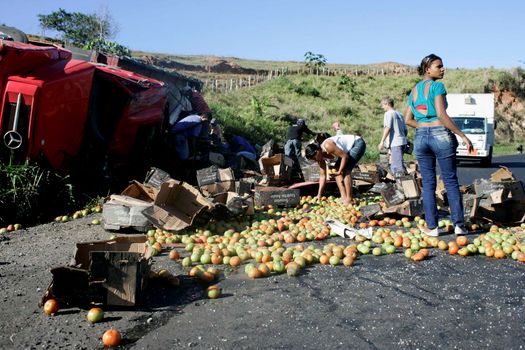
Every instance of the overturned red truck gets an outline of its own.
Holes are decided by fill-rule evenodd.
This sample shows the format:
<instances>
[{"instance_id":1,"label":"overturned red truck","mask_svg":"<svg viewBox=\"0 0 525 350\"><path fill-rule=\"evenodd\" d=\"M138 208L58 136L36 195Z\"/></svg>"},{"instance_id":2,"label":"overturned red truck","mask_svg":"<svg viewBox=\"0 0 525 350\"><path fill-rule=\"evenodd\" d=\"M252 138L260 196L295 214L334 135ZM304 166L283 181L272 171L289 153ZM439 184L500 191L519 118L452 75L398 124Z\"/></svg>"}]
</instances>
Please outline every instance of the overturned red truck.
<instances>
[{"instance_id":1,"label":"overturned red truck","mask_svg":"<svg viewBox=\"0 0 525 350\"><path fill-rule=\"evenodd\" d=\"M55 46L0 40L0 160L6 162L20 162L31 160L43 163L59 172L96 180L104 178L128 180L137 174L143 176L162 148L162 132L168 116L175 107L177 100L173 95L180 95L185 86L201 88L198 80L170 73L129 60L94 54L87 60L75 59L71 51ZM107 63L110 58L115 65L101 64L101 59Z\"/></svg>"}]
</instances>

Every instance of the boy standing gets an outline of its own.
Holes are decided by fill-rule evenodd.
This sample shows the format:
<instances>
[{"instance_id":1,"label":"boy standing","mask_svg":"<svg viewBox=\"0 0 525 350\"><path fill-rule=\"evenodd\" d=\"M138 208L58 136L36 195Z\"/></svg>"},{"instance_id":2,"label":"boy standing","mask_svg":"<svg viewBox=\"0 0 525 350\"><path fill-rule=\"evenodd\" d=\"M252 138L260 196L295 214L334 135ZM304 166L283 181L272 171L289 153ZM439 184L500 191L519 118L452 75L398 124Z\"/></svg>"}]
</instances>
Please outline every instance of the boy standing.
<instances>
[{"instance_id":1,"label":"boy standing","mask_svg":"<svg viewBox=\"0 0 525 350\"><path fill-rule=\"evenodd\" d=\"M384 147L390 149L391 157L391 170L394 175L398 175L406 173L403 161L403 151L407 143L407 129L405 124L403 115L394 109L394 100L390 97L386 97L381 100L381 106L385 112L384 117L384 126L381 140L378 146L378 150L382 151Z\"/></svg>"}]
</instances>

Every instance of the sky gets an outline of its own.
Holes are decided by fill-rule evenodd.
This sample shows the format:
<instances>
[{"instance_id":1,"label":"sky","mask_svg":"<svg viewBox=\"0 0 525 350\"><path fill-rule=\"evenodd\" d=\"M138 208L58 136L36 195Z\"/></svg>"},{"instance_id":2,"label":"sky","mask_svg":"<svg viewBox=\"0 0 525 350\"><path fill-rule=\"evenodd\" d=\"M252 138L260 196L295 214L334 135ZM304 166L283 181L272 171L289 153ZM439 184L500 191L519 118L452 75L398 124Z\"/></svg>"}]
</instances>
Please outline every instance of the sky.
<instances>
[{"instance_id":1,"label":"sky","mask_svg":"<svg viewBox=\"0 0 525 350\"><path fill-rule=\"evenodd\" d=\"M394 62L416 66L427 54L434 53L442 57L446 68L478 68L482 67L509 68L525 65L525 26L522 21L525 11L525 0L488 1L484 0L450 0L432 1L410 0L213 0L37 0L0 0L0 23L16 27L27 33L53 35L50 31L43 33L39 25L37 14L49 14L61 8L69 12L95 13L107 10L119 28L115 41L134 50L183 55L210 55L274 61L303 61L307 51L325 56L327 63L362 64Z\"/></svg>"}]
</instances>

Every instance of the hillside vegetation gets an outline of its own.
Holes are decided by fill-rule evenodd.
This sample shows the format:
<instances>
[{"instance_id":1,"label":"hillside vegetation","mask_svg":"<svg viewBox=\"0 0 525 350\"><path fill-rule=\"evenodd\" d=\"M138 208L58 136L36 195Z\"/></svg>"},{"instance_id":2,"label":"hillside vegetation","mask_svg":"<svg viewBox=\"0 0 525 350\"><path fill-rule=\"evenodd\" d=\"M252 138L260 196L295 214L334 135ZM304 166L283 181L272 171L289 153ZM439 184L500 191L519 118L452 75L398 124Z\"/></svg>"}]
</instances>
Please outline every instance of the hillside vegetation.
<instances>
[{"instance_id":1,"label":"hillside vegetation","mask_svg":"<svg viewBox=\"0 0 525 350\"><path fill-rule=\"evenodd\" d=\"M220 93L209 91L204 95L220 121L229 131L247 136L255 142L261 144L272 138L276 141L284 141L286 129L295 118L304 117L312 130L332 132L331 125L335 120L339 120L345 133L361 134L368 143L367 158L373 158L377 156L376 146L381 136L383 110L379 107L381 98L388 95L394 99L397 109L404 113L407 107L406 100L411 88L420 78L414 73L400 75L370 75L346 76L288 75L278 77L252 87ZM497 123L496 138L499 145L512 145L523 142L525 123L523 116L524 108L523 83L525 75L521 69L512 72L494 69L484 69L470 70L448 70L443 80L449 93L473 93L494 92L496 100L496 117Z\"/></svg>"}]
</instances>

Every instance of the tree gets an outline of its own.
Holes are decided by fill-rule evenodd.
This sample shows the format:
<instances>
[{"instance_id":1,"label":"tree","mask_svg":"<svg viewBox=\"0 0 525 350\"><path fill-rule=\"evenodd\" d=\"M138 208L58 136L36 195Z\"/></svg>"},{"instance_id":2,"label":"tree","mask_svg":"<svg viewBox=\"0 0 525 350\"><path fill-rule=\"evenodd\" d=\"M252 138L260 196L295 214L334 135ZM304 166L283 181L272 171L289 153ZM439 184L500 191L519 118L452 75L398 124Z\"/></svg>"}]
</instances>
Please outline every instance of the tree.
<instances>
[{"instance_id":1,"label":"tree","mask_svg":"<svg viewBox=\"0 0 525 350\"><path fill-rule=\"evenodd\" d=\"M84 50L93 50L110 54L120 56L124 56L131 57L131 51L126 47L115 42L101 39L97 39L91 40L85 45L83 47Z\"/></svg>"},{"instance_id":2,"label":"tree","mask_svg":"<svg viewBox=\"0 0 525 350\"><path fill-rule=\"evenodd\" d=\"M44 30L52 30L61 33L61 39L72 45L82 47L86 45L91 41L98 39L105 40L114 36L117 30L116 26L107 11L99 15L95 14L88 15L78 12L68 12L61 8L59 10L47 15L38 14L38 16L41 28Z\"/></svg>"},{"instance_id":3,"label":"tree","mask_svg":"<svg viewBox=\"0 0 525 350\"><path fill-rule=\"evenodd\" d=\"M306 67L309 69L315 69L318 74L320 68L324 67L326 64L326 58L321 54L316 54L309 51L304 54L305 62Z\"/></svg>"}]
</instances>

